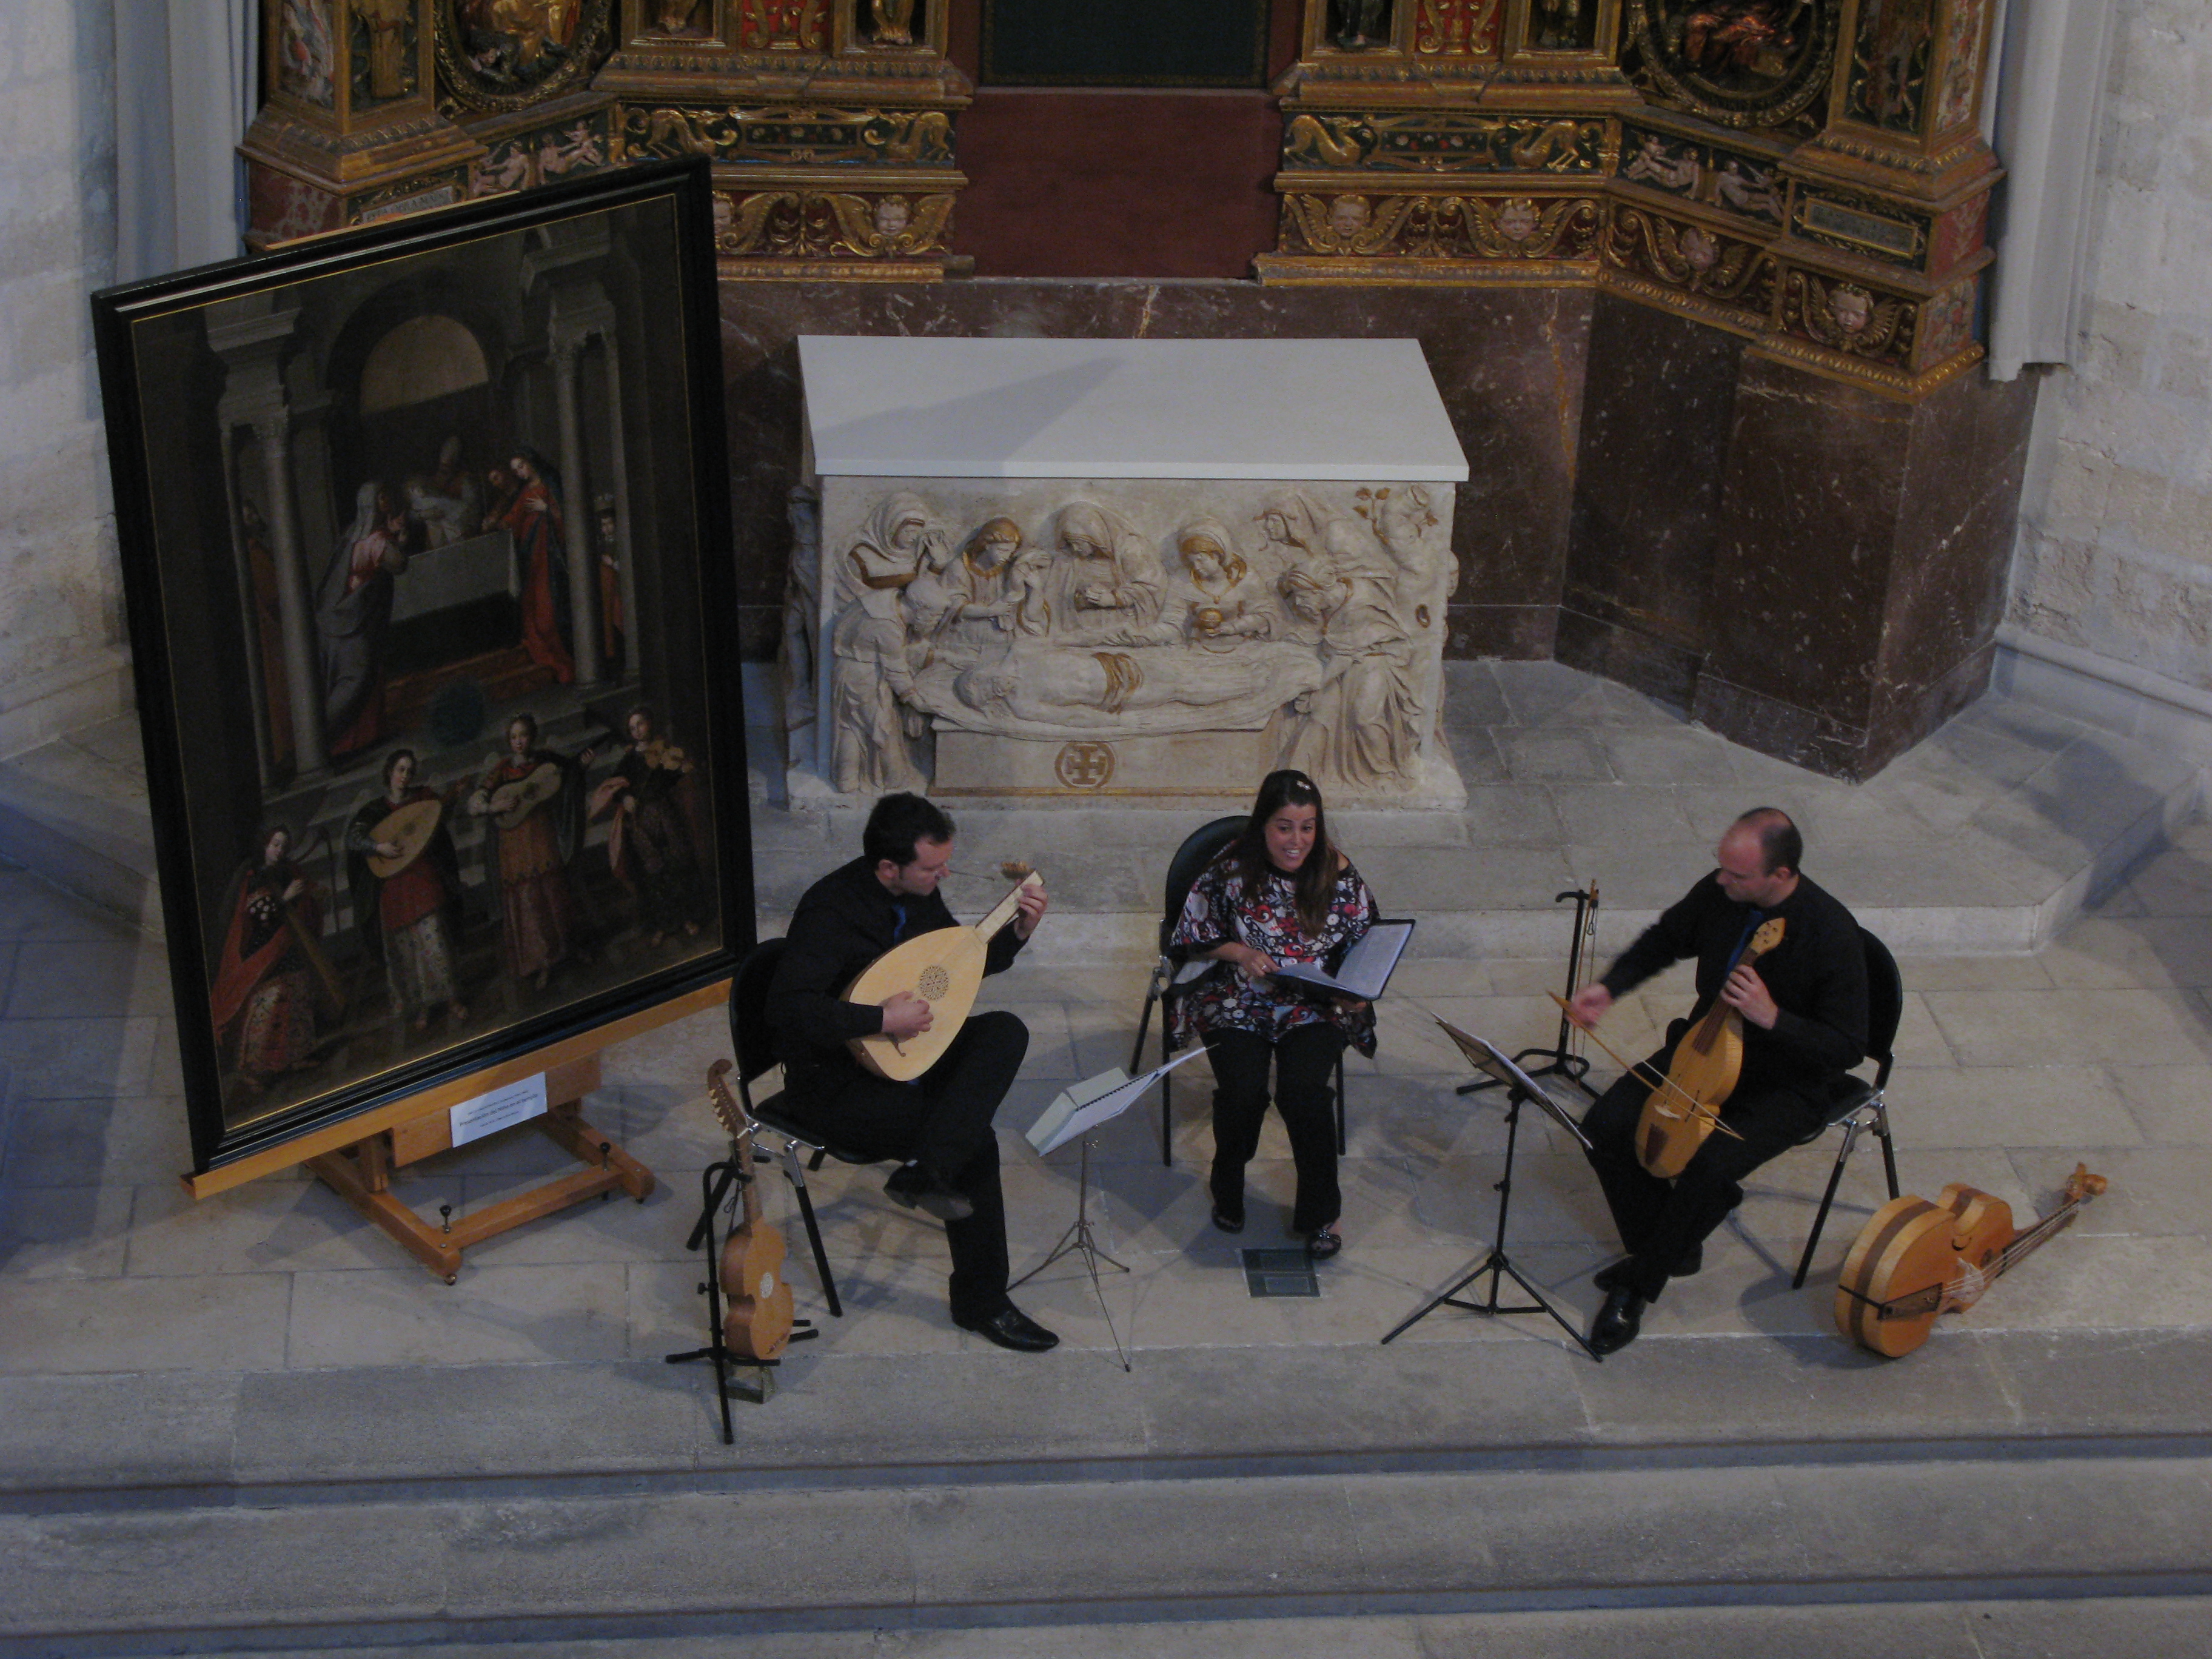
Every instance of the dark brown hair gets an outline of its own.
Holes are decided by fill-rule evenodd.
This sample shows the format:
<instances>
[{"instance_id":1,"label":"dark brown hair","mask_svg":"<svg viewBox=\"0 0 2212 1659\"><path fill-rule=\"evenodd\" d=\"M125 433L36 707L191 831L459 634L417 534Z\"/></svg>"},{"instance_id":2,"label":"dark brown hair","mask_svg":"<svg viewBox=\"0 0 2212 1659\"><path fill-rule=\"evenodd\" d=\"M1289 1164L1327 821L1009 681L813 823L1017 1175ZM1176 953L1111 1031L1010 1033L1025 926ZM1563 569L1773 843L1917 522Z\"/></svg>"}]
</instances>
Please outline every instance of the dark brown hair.
<instances>
[{"instance_id":1,"label":"dark brown hair","mask_svg":"<svg viewBox=\"0 0 2212 1659\"><path fill-rule=\"evenodd\" d=\"M1313 850L1291 879L1299 926L1309 937L1318 936L1325 927L1336 878L1337 853L1328 834L1325 809L1318 787L1304 774L1293 769L1272 772L1262 781L1247 824L1231 850L1248 896L1255 893L1275 868L1268 856L1264 832L1267 823L1284 805L1314 806L1316 812L1316 835Z\"/></svg>"}]
</instances>

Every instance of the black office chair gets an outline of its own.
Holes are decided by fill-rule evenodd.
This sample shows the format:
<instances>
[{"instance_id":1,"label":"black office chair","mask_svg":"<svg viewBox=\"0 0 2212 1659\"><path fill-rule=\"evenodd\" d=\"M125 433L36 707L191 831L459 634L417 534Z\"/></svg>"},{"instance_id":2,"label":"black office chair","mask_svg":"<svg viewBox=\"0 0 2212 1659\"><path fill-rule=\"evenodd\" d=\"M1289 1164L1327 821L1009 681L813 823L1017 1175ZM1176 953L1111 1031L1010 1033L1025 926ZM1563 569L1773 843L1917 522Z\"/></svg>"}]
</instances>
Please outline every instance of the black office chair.
<instances>
[{"instance_id":1,"label":"black office chair","mask_svg":"<svg viewBox=\"0 0 2212 1659\"><path fill-rule=\"evenodd\" d=\"M1161 1012L1160 1065L1171 1059L1176 1045L1172 1036L1171 1002L1215 964L1205 959L1190 959L1170 942L1193 884L1204 870L1237 839L1249 821L1249 815L1240 814L1214 819L1187 836L1171 860L1164 884L1164 904L1158 935L1158 954L1151 977L1127 1070L1134 1076L1142 1067L1142 1052L1156 1005ZM1159 1134L1163 1165L1171 1164L1172 1103L1171 1073L1160 1080ZM1343 1060L1340 1054L1336 1063L1335 1103L1339 1155L1346 1150Z\"/></svg>"},{"instance_id":2,"label":"black office chair","mask_svg":"<svg viewBox=\"0 0 2212 1659\"><path fill-rule=\"evenodd\" d=\"M1850 1076L1838 1083L1824 1120L1798 1143L1808 1146L1832 1129L1840 1130L1844 1137L1793 1280L1793 1288L1802 1287L1849 1158L1861 1133L1870 1130L1881 1139L1889 1197L1894 1200L1901 1194L1885 1093L1893 1062L1893 1050L1902 1013L1903 993L1899 972L1890 951L1880 939L1863 927L1858 930L1865 962L1869 998L1869 1056L1877 1063L1872 1083Z\"/></svg>"},{"instance_id":3,"label":"black office chair","mask_svg":"<svg viewBox=\"0 0 2212 1659\"><path fill-rule=\"evenodd\" d=\"M728 1006L740 1103L756 1127L756 1143L764 1135L781 1142L779 1156L796 1195L830 1313L842 1318L842 1304L829 1264L805 1176L806 1170L819 1170L826 1155L854 1165L882 1161L834 1144L790 1115L783 1091L755 1101L750 1084L777 1065L766 1009L768 993L787 941L780 938L762 941L747 954L736 972ZM799 1158L802 1147L811 1157L804 1167Z\"/></svg>"}]
</instances>

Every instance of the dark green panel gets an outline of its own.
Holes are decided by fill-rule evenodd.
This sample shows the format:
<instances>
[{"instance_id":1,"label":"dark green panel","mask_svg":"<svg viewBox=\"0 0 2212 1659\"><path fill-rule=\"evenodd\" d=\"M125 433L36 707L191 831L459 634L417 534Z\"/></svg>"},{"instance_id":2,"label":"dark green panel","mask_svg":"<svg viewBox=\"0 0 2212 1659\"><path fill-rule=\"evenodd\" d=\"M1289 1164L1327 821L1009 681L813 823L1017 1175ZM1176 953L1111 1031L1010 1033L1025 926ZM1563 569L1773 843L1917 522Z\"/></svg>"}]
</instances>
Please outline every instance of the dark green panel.
<instances>
[{"instance_id":1,"label":"dark green panel","mask_svg":"<svg viewBox=\"0 0 2212 1659\"><path fill-rule=\"evenodd\" d=\"M984 0L981 80L990 85L1259 86L1264 82L1268 0Z\"/></svg>"}]
</instances>

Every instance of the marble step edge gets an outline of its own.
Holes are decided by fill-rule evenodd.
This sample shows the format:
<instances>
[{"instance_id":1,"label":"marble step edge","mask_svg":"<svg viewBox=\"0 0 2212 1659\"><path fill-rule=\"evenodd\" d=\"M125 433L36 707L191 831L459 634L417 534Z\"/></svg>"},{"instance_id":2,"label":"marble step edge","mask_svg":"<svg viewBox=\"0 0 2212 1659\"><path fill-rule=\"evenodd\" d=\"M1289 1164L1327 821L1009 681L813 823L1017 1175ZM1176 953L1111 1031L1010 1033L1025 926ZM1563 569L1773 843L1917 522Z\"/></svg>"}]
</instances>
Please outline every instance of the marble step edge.
<instances>
[{"instance_id":1,"label":"marble step edge","mask_svg":"<svg viewBox=\"0 0 2212 1659\"><path fill-rule=\"evenodd\" d=\"M1767 1472L1566 1471L1500 1478L1325 1474L1291 1477L1261 1494L1231 1479L1163 1484L808 1494L798 1502L734 1491L672 1499L649 1491L545 1502L486 1496L447 1508L402 1502L0 1522L26 1550L0 1609L0 1638L70 1642L42 1651L190 1651L222 1639L340 1625L351 1642L445 1640L462 1632L518 1641L717 1629L738 1614L753 1629L876 1628L909 1622L1121 1624L1147 1618L1450 1612L1504 1607L1924 1601L1971 1596L2202 1595L2211 1589L2212 1483L2202 1458L2179 1463L2118 1456L2062 1469L2042 1464L1863 1466L1784 1490ZM2067 1503L2075 1480L2096 1492L2048 1535L2024 1540L2022 1518ZM1938 1504L1964 1480L1976 1502Z\"/></svg>"},{"instance_id":2,"label":"marble step edge","mask_svg":"<svg viewBox=\"0 0 2212 1659\"><path fill-rule=\"evenodd\" d=\"M708 1370L641 1361L246 1374L125 1373L0 1378L0 1511L348 1500L361 1494L479 1486L549 1492L641 1484L674 1490L973 1484L1364 1469L1802 1466L1952 1457L1994 1462L2112 1454L2203 1456L2212 1449L2212 1413L2200 1399L2212 1329L2176 1332L1946 1333L1910 1362L1878 1366L1824 1339L1761 1345L1762 1366L1742 1337L1654 1338L1601 1367L1554 1341L1407 1342L1393 1347L1139 1350L1129 1374L1100 1353L1037 1359L984 1352L917 1357L787 1356L784 1385L767 1405L732 1404L736 1446L722 1446Z\"/></svg>"}]
</instances>

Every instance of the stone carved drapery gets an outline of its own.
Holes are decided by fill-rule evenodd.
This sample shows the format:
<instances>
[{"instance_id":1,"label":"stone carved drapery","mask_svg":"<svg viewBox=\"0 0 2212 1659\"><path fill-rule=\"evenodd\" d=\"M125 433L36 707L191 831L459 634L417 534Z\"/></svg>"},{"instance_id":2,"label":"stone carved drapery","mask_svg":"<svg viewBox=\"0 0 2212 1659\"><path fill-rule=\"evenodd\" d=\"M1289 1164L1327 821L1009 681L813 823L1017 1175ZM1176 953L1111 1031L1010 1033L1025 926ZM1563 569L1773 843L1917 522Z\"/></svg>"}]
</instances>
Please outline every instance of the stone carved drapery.
<instances>
[{"instance_id":1,"label":"stone carved drapery","mask_svg":"<svg viewBox=\"0 0 2212 1659\"><path fill-rule=\"evenodd\" d=\"M1239 794L1255 781L1244 769L1297 763L1344 799L1451 799L1459 788L1437 738L1445 600L1456 574L1449 548L1450 488L1416 484L824 480L817 577L812 559L794 560L782 656L793 710L805 696L800 677L811 656L816 738L801 715L786 714L794 777L848 796L927 787L947 793L1049 793L1102 788L1135 793ZM793 520L811 537L813 503L800 500Z\"/></svg>"}]
</instances>

